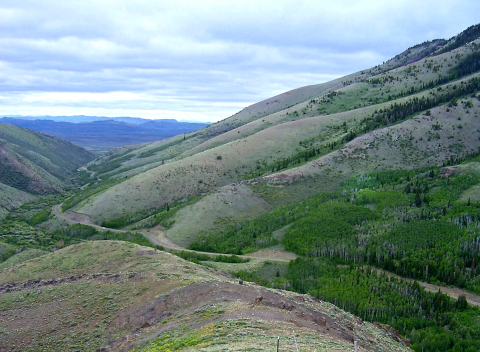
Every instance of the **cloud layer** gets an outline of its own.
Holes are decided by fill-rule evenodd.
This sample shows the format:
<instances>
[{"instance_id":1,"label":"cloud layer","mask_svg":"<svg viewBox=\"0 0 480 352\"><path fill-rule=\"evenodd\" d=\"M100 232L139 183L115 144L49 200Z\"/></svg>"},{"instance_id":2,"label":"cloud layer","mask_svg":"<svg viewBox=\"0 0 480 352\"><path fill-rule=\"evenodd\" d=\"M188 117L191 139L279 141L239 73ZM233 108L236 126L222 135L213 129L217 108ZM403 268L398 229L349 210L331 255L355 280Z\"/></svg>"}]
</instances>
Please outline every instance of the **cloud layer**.
<instances>
[{"instance_id":1,"label":"cloud layer","mask_svg":"<svg viewBox=\"0 0 480 352\"><path fill-rule=\"evenodd\" d=\"M22 0L0 3L0 115L75 115L136 116L150 118L171 118L204 121L215 121L225 118L250 104L290 89L322 82L379 64L411 46L427 40L451 37L478 21L479 1L357 1L261 1L105 1L73 1Z\"/></svg>"}]
</instances>

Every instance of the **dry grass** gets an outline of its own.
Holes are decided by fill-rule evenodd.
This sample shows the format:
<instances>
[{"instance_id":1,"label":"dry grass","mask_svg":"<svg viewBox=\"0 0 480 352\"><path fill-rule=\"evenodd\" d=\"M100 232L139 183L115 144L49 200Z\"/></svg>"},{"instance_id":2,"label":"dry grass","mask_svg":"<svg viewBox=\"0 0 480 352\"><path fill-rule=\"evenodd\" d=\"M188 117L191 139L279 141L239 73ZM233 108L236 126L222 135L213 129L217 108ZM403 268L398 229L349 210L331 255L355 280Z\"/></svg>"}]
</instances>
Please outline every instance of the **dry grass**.
<instances>
[{"instance_id":1,"label":"dry grass","mask_svg":"<svg viewBox=\"0 0 480 352\"><path fill-rule=\"evenodd\" d=\"M207 234L225 226L229 226L232 222L254 217L269 211L272 208L262 198L255 196L254 192L248 187L242 184L234 184L220 188L195 203L180 210L174 217L175 223L171 229L167 230L167 236L176 242L185 247L202 235Z\"/></svg>"},{"instance_id":2,"label":"dry grass","mask_svg":"<svg viewBox=\"0 0 480 352\"><path fill-rule=\"evenodd\" d=\"M464 109L462 104L448 112L442 107L432 109L432 120L420 117L360 136L339 151L335 151L312 162L271 175L265 167L305 149L299 144L309 140L318 148L341 138L344 132L340 127L344 122L350 130L359 125L361 120L377 110L389 107L393 101L386 101L389 95L393 96L446 74L471 49L464 47L451 52L373 76L377 78L391 77L387 84L373 85L367 81L376 70L355 74L325 85L306 87L258 103L223 121L186 136L142 146L132 151L136 156L172 144L170 147L144 159L136 157L125 163L124 167L137 167L118 176L136 175L81 203L76 210L90 216L95 223L130 215L137 211L200 195L206 195L199 203L183 208L175 217L176 223L167 235L185 246L200 235L222 227L225 222L236 221L263 213L273 207L304 198L317 192L336 189L344 179L352 175L377 169L398 169L440 164L445 158L478 148L477 129L479 108L477 99L471 99L474 105L472 109ZM227 191L232 184L242 182L247 174L254 175L257 171L265 176L267 184L249 185L255 193L245 191L230 199ZM326 99L325 94L333 90L342 94L332 99ZM423 91L413 96L420 97L429 95L431 91ZM433 130L432 124L441 124L441 130ZM413 97L409 96L395 100L400 103Z\"/></svg>"}]
</instances>

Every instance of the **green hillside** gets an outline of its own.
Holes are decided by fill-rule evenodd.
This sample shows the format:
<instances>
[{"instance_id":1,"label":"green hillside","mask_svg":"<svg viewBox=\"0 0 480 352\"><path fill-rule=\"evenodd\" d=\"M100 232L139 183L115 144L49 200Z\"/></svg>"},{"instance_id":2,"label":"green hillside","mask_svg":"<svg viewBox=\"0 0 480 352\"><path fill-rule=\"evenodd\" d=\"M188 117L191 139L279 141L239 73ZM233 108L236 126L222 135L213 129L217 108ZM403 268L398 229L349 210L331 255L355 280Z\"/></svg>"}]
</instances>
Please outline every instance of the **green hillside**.
<instances>
[{"instance_id":1,"label":"green hillside","mask_svg":"<svg viewBox=\"0 0 480 352\"><path fill-rule=\"evenodd\" d=\"M479 50L478 41L448 52L387 71L377 68L363 71L317 88L308 87L283 94L283 98L294 96L301 102L296 103L292 97L285 106L266 108L268 101L257 104L223 121L192 134L155 144L112 153L98 160L87 168L104 181L105 187L100 184L93 186L92 197L85 193L67 203L65 208L76 206L74 210L87 214L98 224L122 218L126 220L116 222L126 225L142 219L145 209L152 209L148 213L163 211L165 206L184 202L192 197L212 197L224 187L239 182L249 187L250 180L259 178L254 182L267 183L279 175L322 175L321 188L328 190L337 187L343 178L373 167L385 169L422 167L427 164L440 165L452 155L461 155L479 148L478 139L470 133L478 128L475 113L479 110L475 95L478 90L478 60ZM461 98L468 99L467 108L450 109L458 120L450 123L449 114L444 114L447 105ZM395 163L390 159L383 161L382 151L375 152L376 146L381 144L393 149ZM430 119L446 126L434 133L441 138L441 147L430 135L431 125ZM364 148L368 159L348 156L347 149ZM410 134L417 139L410 150L398 148ZM289 195L286 190L281 190L288 199L301 199L310 193L294 191ZM386 142L387 134L398 130L399 137ZM417 115L425 114L429 110L428 118L412 122ZM221 126L225 127L221 134L208 132L218 130ZM250 216L239 210L238 217ZM456 124L469 127L460 130ZM303 178L296 177L297 183L302 183ZM257 202L257 198L251 196L251 201ZM117 207L109 206L114 201ZM454 135L457 139L447 138Z\"/></svg>"},{"instance_id":2,"label":"green hillside","mask_svg":"<svg viewBox=\"0 0 480 352\"><path fill-rule=\"evenodd\" d=\"M92 160L95 156L82 148L65 141L36 132L6 124L0 124L0 216L5 214L8 210L17 207L26 201L32 200L35 196L60 192L66 184L67 180L73 176L77 168Z\"/></svg>"}]
</instances>

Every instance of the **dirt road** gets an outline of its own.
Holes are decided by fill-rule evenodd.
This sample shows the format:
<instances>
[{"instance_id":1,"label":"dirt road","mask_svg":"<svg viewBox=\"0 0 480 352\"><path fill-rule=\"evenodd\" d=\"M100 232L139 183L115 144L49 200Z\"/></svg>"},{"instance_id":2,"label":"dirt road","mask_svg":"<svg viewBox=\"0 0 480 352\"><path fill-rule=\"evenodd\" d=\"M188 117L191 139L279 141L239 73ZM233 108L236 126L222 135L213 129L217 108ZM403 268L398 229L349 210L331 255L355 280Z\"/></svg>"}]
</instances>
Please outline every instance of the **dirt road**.
<instances>
[{"instance_id":1,"label":"dirt road","mask_svg":"<svg viewBox=\"0 0 480 352\"><path fill-rule=\"evenodd\" d=\"M458 288L454 287L449 287L436 285L420 281L417 281L420 286L424 287L426 291L432 292L436 292L440 291L454 299L458 299L459 295L464 295L466 298L468 303L475 306L480 306L480 295ZM375 269L380 273L384 273L390 277L394 277L398 279L401 279L405 281L414 282L414 280L405 278L384 270L380 269Z\"/></svg>"},{"instance_id":2,"label":"dirt road","mask_svg":"<svg viewBox=\"0 0 480 352\"><path fill-rule=\"evenodd\" d=\"M218 256L219 253L200 252L184 248L166 236L164 231L161 230L159 226L157 226L149 230L137 231L155 244L174 251L183 251L192 252L214 256ZM70 224L75 224L77 223L91 226L97 229L106 231L107 230L116 233L125 233L129 231L103 227L93 223L87 215L69 211L64 213L60 211L61 204L58 204L53 207L53 213L58 217ZM296 258L286 255L278 255L278 253L269 252L263 253L260 251L249 255L239 255L239 257L253 260L258 262L269 261L285 262L287 263Z\"/></svg>"},{"instance_id":3,"label":"dirt road","mask_svg":"<svg viewBox=\"0 0 480 352\"><path fill-rule=\"evenodd\" d=\"M155 244L162 246L167 249L175 251L185 251L199 253L217 257L218 253L201 252L187 249L182 247L166 236L159 226L147 231L139 231L143 235L149 239ZM469 304L480 307L480 296L476 294L458 288L435 285L419 281L417 282L429 292L435 292L440 291L454 299L458 299L459 295L465 295ZM128 231L107 228L94 224L87 215L73 212L61 213L60 208L61 204L57 204L52 208L55 215L71 224L78 223L88 225L101 230L107 230L118 233L124 233ZM278 253L271 251L260 251L247 255L241 255L238 257L254 260L259 262L266 261L288 262L296 258L294 254ZM377 270L392 276L397 276L393 274L379 269Z\"/></svg>"}]
</instances>

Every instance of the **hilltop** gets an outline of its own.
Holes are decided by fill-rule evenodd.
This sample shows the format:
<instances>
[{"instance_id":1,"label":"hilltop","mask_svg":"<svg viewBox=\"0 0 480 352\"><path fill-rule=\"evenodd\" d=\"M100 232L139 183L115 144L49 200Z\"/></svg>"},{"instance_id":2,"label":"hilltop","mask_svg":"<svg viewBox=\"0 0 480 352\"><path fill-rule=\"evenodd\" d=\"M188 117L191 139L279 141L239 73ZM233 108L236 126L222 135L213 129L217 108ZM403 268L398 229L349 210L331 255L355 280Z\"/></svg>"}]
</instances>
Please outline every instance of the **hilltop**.
<instances>
[{"instance_id":1,"label":"hilltop","mask_svg":"<svg viewBox=\"0 0 480 352\"><path fill-rule=\"evenodd\" d=\"M310 296L285 291L268 289L246 282L242 284L221 272L196 265L164 252L122 242L104 241L75 245L5 269L0 271L0 295L2 299L0 349L16 351L62 350L75 351L127 351L133 348L137 351L163 351L181 348L185 351L222 351L226 349L233 351L274 349L279 335L282 350L294 348L294 335L301 350L310 351L334 348L339 351L352 351L354 340L358 340L363 351L377 351L380 347L390 351L409 351L394 331L365 322L331 305L317 300Z\"/></svg>"}]
</instances>

